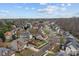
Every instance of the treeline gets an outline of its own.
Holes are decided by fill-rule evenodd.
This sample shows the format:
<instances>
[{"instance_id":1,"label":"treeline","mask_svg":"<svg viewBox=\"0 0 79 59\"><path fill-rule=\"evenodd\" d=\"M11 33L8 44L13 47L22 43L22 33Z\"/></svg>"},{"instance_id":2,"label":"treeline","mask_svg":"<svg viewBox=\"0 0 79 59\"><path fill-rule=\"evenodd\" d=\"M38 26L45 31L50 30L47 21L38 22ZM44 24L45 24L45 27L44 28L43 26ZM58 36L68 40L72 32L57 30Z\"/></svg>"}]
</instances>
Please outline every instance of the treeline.
<instances>
[{"instance_id":1,"label":"treeline","mask_svg":"<svg viewBox=\"0 0 79 59\"><path fill-rule=\"evenodd\" d=\"M27 18L27 19L26 18L19 18L17 19L15 18L15 19L0 19L0 28L3 28L3 26L1 25L6 24L7 21L9 21L9 23L12 22L14 24L18 26L22 26L22 25L25 25L26 23L28 23L28 22L35 22L35 21L55 21L57 25L58 24L62 29L64 29L65 31L68 31L75 36L79 38L79 17L72 17L72 18L50 18L49 20L48 18L38 18L38 19L33 19L31 18L29 19ZM3 21L3 20L5 20ZM9 25L8 26L9 26ZM10 28L10 27L9 28Z\"/></svg>"},{"instance_id":2,"label":"treeline","mask_svg":"<svg viewBox=\"0 0 79 59\"><path fill-rule=\"evenodd\" d=\"M70 32L70 33L79 38L79 18L78 17L74 17L72 18L63 18L55 19L56 23L57 24L63 29Z\"/></svg>"}]
</instances>

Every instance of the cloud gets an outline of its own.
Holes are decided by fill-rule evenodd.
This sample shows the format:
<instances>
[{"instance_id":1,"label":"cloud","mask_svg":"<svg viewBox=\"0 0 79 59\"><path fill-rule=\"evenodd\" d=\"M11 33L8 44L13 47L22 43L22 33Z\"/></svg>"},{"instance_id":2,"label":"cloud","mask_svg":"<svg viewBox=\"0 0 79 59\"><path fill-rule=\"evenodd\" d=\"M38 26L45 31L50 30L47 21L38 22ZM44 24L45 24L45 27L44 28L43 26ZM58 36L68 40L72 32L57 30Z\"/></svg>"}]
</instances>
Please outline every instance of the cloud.
<instances>
[{"instance_id":1,"label":"cloud","mask_svg":"<svg viewBox=\"0 0 79 59\"><path fill-rule=\"evenodd\" d=\"M0 13L0 16L6 16L6 14Z\"/></svg>"},{"instance_id":2,"label":"cloud","mask_svg":"<svg viewBox=\"0 0 79 59\"><path fill-rule=\"evenodd\" d=\"M69 4L68 2L67 6L71 6L70 2Z\"/></svg>"},{"instance_id":3,"label":"cloud","mask_svg":"<svg viewBox=\"0 0 79 59\"><path fill-rule=\"evenodd\" d=\"M46 13L51 14L57 10L59 9L59 7L50 5L46 6L48 7L41 9L36 10L41 13Z\"/></svg>"},{"instance_id":4,"label":"cloud","mask_svg":"<svg viewBox=\"0 0 79 59\"><path fill-rule=\"evenodd\" d=\"M0 10L0 13L9 13L9 11L7 10Z\"/></svg>"},{"instance_id":5,"label":"cloud","mask_svg":"<svg viewBox=\"0 0 79 59\"><path fill-rule=\"evenodd\" d=\"M49 5L47 7L36 10L41 13L45 13L49 14L56 13L63 12L67 10L67 7L62 7Z\"/></svg>"},{"instance_id":6,"label":"cloud","mask_svg":"<svg viewBox=\"0 0 79 59\"><path fill-rule=\"evenodd\" d=\"M40 3L40 5L47 5L47 3Z\"/></svg>"},{"instance_id":7,"label":"cloud","mask_svg":"<svg viewBox=\"0 0 79 59\"><path fill-rule=\"evenodd\" d=\"M66 7L62 7L61 10L62 11L66 11L68 9Z\"/></svg>"},{"instance_id":8,"label":"cloud","mask_svg":"<svg viewBox=\"0 0 79 59\"><path fill-rule=\"evenodd\" d=\"M18 8L22 8L22 6L15 6Z\"/></svg>"},{"instance_id":9,"label":"cloud","mask_svg":"<svg viewBox=\"0 0 79 59\"><path fill-rule=\"evenodd\" d=\"M61 6L65 6L65 4L61 4Z\"/></svg>"},{"instance_id":10,"label":"cloud","mask_svg":"<svg viewBox=\"0 0 79 59\"><path fill-rule=\"evenodd\" d=\"M73 14L73 15L78 16L79 16L79 11L75 11Z\"/></svg>"},{"instance_id":11,"label":"cloud","mask_svg":"<svg viewBox=\"0 0 79 59\"><path fill-rule=\"evenodd\" d=\"M51 16L54 17L52 16L57 17L66 17L67 15L67 17L72 15L70 11L70 15L66 6L61 7L61 6L49 5L46 6L46 7L38 9L37 12L41 13L42 14L46 14L48 18L49 17Z\"/></svg>"},{"instance_id":12,"label":"cloud","mask_svg":"<svg viewBox=\"0 0 79 59\"><path fill-rule=\"evenodd\" d=\"M65 4L61 4L61 6L64 6L62 7L67 6L71 6L71 4L69 3Z\"/></svg>"},{"instance_id":13,"label":"cloud","mask_svg":"<svg viewBox=\"0 0 79 59\"><path fill-rule=\"evenodd\" d=\"M7 10L0 10L0 18L5 18L9 13L9 11Z\"/></svg>"},{"instance_id":14,"label":"cloud","mask_svg":"<svg viewBox=\"0 0 79 59\"><path fill-rule=\"evenodd\" d=\"M25 7L26 10L30 9L28 8L30 7Z\"/></svg>"},{"instance_id":15,"label":"cloud","mask_svg":"<svg viewBox=\"0 0 79 59\"><path fill-rule=\"evenodd\" d=\"M31 9L33 10L36 9L32 7Z\"/></svg>"},{"instance_id":16,"label":"cloud","mask_svg":"<svg viewBox=\"0 0 79 59\"><path fill-rule=\"evenodd\" d=\"M32 7L25 7L25 10L34 10L36 8Z\"/></svg>"}]
</instances>

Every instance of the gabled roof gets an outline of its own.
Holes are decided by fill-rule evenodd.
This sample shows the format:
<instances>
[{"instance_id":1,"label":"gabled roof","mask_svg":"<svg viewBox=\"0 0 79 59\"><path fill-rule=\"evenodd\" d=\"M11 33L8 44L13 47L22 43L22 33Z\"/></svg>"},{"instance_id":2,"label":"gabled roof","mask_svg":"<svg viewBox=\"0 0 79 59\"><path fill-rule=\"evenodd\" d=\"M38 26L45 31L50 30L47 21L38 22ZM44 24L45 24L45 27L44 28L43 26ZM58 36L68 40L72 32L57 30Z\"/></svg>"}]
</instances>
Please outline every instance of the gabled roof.
<instances>
[{"instance_id":1,"label":"gabled roof","mask_svg":"<svg viewBox=\"0 0 79 59\"><path fill-rule=\"evenodd\" d=\"M4 34L4 35L8 35L9 36L13 34L11 32L7 32L5 33Z\"/></svg>"},{"instance_id":2,"label":"gabled roof","mask_svg":"<svg viewBox=\"0 0 79 59\"><path fill-rule=\"evenodd\" d=\"M66 56L66 55L65 51L61 50L60 49L60 53L59 51L57 55L60 56Z\"/></svg>"},{"instance_id":3,"label":"gabled roof","mask_svg":"<svg viewBox=\"0 0 79 59\"><path fill-rule=\"evenodd\" d=\"M0 48L0 56L4 56L2 55L6 56L10 55L12 50L5 48Z\"/></svg>"}]
</instances>

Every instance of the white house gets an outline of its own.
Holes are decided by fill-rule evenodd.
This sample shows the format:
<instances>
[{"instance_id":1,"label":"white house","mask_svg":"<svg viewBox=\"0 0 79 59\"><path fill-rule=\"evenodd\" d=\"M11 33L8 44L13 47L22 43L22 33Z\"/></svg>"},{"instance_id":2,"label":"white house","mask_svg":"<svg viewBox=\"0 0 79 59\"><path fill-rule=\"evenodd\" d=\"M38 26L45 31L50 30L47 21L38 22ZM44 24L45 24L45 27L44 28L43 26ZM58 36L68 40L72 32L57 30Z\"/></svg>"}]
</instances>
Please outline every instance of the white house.
<instances>
[{"instance_id":1,"label":"white house","mask_svg":"<svg viewBox=\"0 0 79 59\"><path fill-rule=\"evenodd\" d=\"M66 47L66 54L71 55L72 55L76 56L77 54L77 50L73 45L69 45L71 46Z\"/></svg>"},{"instance_id":2,"label":"white house","mask_svg":"<svg viewBox=\"0 0 79 59\"><path fill-rule=\"evenodd\" d=\"M56 55L61 56L67 56L67 55L64 50L60 50L60 52Z\"/></svg>"},{"instance_id":3,"label":"white house","mask_svg":"<svg viewBox=\"0 0 79 59\"><path fill-rule=\"evenodd\" d=\"M24 25L24 28L31 29L32 27L31 23L28 23Z\"/></svg>"},{"instance_id":4,"label":"white house","mask_svg":"<svg viewBox=\"0 0 79 59\"><path fill-rule=\"evenodd\" d=\"M56 22L51 22L51 25L54 25L55 23Z\"/></svg>"},{"instance_id":5,"label":"white house","mask_svg":"<svg viewBox=\"0 0 79 59\"><path fill-rule=\"evenodd\" d=\"M42 40L43 40L43 37L39 34L35 36L37 37L35 38Z\"/></svg>"},{"instance_id":6,"label":"white house","mask_svg":"<svg viewBox=\"0 0 79 59\"><path fill-rule=\"evenodd\" d=\"M31 33L27 32L23 32L20 34L20 38L25 38L32 39L32 37Z\"/></svg>"}]
</instances>

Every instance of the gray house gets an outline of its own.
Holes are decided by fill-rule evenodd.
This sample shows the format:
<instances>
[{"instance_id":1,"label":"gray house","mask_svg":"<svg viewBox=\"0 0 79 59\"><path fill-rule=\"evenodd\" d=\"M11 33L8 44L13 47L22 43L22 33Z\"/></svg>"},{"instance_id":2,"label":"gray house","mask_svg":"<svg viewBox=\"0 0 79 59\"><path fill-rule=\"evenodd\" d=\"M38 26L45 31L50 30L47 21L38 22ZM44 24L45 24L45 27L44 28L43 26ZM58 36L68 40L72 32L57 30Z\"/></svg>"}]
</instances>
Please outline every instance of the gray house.
<instances>
[{"instance_id":1,"label":"gray house","mask_svg":"<svg viewBox=\"0 0 79 59\"><path fill-rule=\"evenodd\" d=\"M27 32L23 32L20 34L20 38L23 38L32 39L32 37L31 33Z\"/></svg>"},{"instance_id":2,"label":"gray house","mask_svg":"<svg viewBox=\"0 0 79 59\"><path fill-rule=\"evenodd\" d=\"M14 56L15 54L15 52L13 50L5 48L0 48L0 56Z\"/></svg>"}]
</instances>

